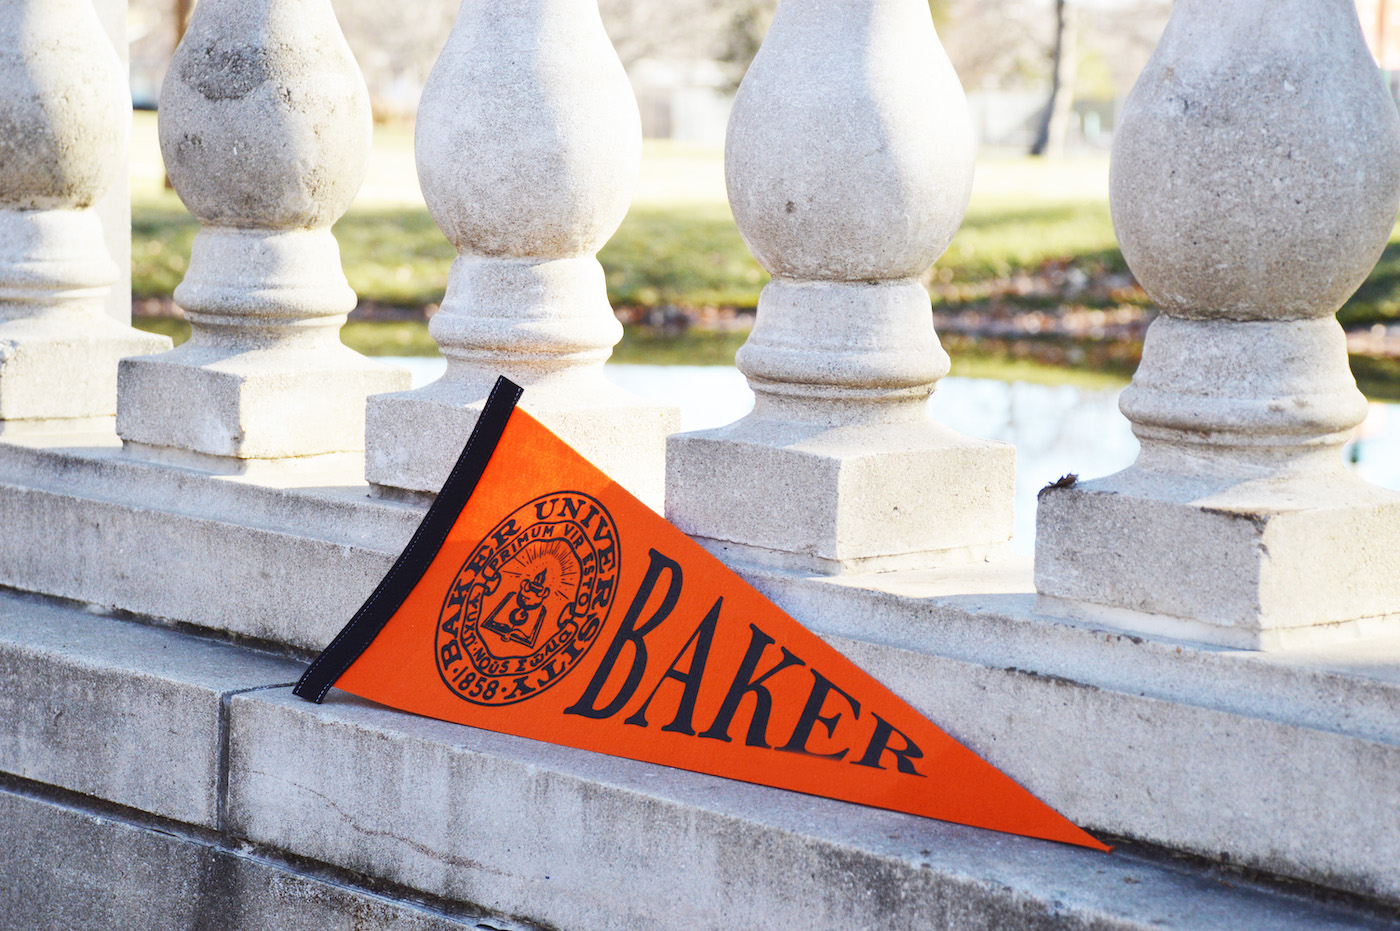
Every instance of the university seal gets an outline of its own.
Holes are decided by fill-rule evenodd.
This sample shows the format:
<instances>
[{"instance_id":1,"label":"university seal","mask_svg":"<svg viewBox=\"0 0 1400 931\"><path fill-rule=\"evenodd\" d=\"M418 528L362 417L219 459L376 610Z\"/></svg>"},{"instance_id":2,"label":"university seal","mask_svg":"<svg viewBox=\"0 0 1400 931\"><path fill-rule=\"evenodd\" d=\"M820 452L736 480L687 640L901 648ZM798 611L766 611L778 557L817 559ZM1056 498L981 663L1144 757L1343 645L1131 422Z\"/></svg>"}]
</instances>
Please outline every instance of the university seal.
<instances>
[{"instance_id":1,"label":"university seal","mask_svg":"<svg viewBox=\"0 0 1400 931\"><path fill-rule=\"evenodd\" d=\"M554 685L576 666L603 629L615 599L619 560L617 525L597 499L579 492L559 491L531 500L500 522L477 546L458 571L441 609L436 632L436 660L442 680L458 697L478 705L506 705L522 701Z\"/></svg>"}]
</instances>

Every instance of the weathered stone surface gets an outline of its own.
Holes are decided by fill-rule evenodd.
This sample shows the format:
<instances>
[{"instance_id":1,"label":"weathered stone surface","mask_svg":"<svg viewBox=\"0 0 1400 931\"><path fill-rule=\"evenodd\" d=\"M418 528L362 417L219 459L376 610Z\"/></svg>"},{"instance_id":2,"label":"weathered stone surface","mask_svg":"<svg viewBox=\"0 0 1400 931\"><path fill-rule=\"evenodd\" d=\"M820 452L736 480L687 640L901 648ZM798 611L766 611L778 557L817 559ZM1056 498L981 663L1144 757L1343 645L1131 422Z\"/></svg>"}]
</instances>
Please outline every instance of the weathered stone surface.
<instances>
[{"instance_id":1,"label":"weathered stone surface","mask_svg":"<svg viewBox=\"0 0 1400 931\"><path fill-rule=\"evenodd\" d=\"M1038 613L1027 559L933 571L907 571L829 579L751 572L749 578L797 619L829 637L932 718L1071 815L1092 827L1361 893L1400 900L1400 830L1384 808L1395 796L1393 756L1400 743L1400 643L1365 641L1271 653L1229 650L1124 635ZM0 584L37 589L315 649L323 648L384 574L422 515L413 507L373 498L331 474L309 487L272 488L237 478L159 467L97 450L57 450L0 442Z\"/></svg>"},{"instance_id":2,"label":"weathered stone surface","mask_svg":"<svg viewBox=\"0 0 1400 931\"><path fill-rule=\"evenodd\" d=\"M1086 827L1393 901L1400 901L1400 824L1393 816L1400 751L1400 637L1319 646L1282 653L1239 651L1137 637L1037 615L1023 560L1002 566L875 576L860 586L776 573L747 572L748 580L943 727L1076 822Z\"/></svg>"},{"instance_id":3,"label":"weathered stone surface","mask_svg":"<svg viewBox=\"0 0 1400 931\"><path fill-rule=\"evenodd\" d=\"M1306 0L1253 0L1230 4L1189 0L1178 4L1153 59L1139 79L1116 134L1111 183L1115 229L1132 271L1162 309L1173 316L1204 319L1292 320L1330 316L1348 299L1379 259L1400 205L1400 121L1364 41L1354 5Z\"/></svg>"},{"instance_id":4,"label":"weathered stone surface","mask_svg":"<svg viewBox=\"0 0 1400 931\"><path fill-rule=\"evenodd\" d=\"M0 822L7 842L0 846L0 914L6 927L31 931L69 931L100 928L115 931L185 931L192 928L225 931L402 931L527 931L524 923L476 914L465 908L452 916L296 869L246 850L139 824L0 788Z\"/></svg>"},{"instance_id":5,"label":"weathered stone surface","mask_svg":"<svg viewBox=\"0 0 1400 931\"><path fill-rule=\"evenodd\" d=\"M1141 364L1120 405L1144 447L1133 467L1107 479L1045 491L1038 516L1037 584L1048 609L1135 631L1233 646L1276 648L1320 639L1346 639L1400 626L1400 496L1368 487L1345 473L1338 452L1367 410L1350 374L1344 334L1332 315L1368 274L1388 240L1400 202L1400 119L1364 43L1354 7L1340 3L1184 0L1176 6L1159 47L1128 100L1115 138L1110 203L1126 260L1164 314L1148 330Z\"/></svg>"},{"instance_id":6,"label":"weathered stone surface","mask_svg":"<svg viewBox=\"0 0 1400 931\"><path fill-rule=\"evenodd\" d=\"M177 633L8 596L0 596L0 771L73 790L188 823L215 827L219 806L219 771L222 761L222 703L230 693L295 681L303 668L297 663L267 657Z\"/></svg>"},{"instance_id":7,"label":"weathered stone surface","mask_svg":"<svg viewBox=\"0 0 1400 931\"><path fill-rule=\"evenodd\" d=\"M170 353L121 360L119 385L121 402L116 422L117 431L132 445L156 449L151 458L159 458L161 448L240 460L298 458L362 449L365 426L365 397L389 389L408 386L408 372L371 361L340 344L325 347L308 357L305 348L243 351L233 346L185 344ZM198 403L185 406L171 404L174 398L199 399Z\"/></svg>"},{"instance_id":8,"label":"weathered stone surface","mask_svg":"<svg viewBox=\"0 0 1400 931\"><path fill-rule=\"evenodd\" d=\"M421 519L423 511L410 505L368 499L366 487L355 484L358 471L318 473L296 470L284 477L289 487L154 465L128 458L109 446L55 452L14 443L0 444L0 576L0 584L171 619L316 651L324 647L383 577Z\"/></svg>"},{"instance_id":9,"label":"weathered stone surface","mask_svg":"<svg viewBox=\"0 0 1400 931\"><path fill-rule=\"evenodd\" d=\"M1376 488L1337 468L1334 473L1295 484L1295 494L1282 481L1242 483L1176 475L1170 481L1137 469L1074 488L1048 488L1040 497L1036 523L1057 544L1038 553L1035 581L1044 594L1039 610L1136 632L1247 649L1289 649L1312 642L1400 634L1400 495ZM1297 503L1291 507L1278 506L1287 496Z\"/></svg>"},{"instance_id":10,"label":"weathered stone surface","mask_svg":"<svg viewBox=\"0 0 1400 931\"><path fill-rule=\"evenodd\" d=\"M169 348L169 339L134 331L107 315L108 291L120 275L107 250L100 219L91 206L102 198L123 165L130 111L121 64L91 4L75 0L17 0L0 11L0 427L50 431L112 418L116 409L116 371L119 357Z\"/></svg>"},{"instance_id":11,"label":"weathered stone surface","mask_svg":"<svg viewBox=\"0 0 1400 931\"><path fill-rule=\"evenodd\" d=\"M762 48L739 88L725 149L728 189L736 221L752 253L775 276L760 297L756 324L736 360L757 395L753 413L728 427L669 440L666 515L729 559L831 573L956 563L995 555L1011 537L1011 448L965 438L928 420L925 401L950 365L934 331L920 276L947 247L964 216L971 188L974 145L963 92L934 31L927 6L911 0L834 4L811 0L783 0Z\"/></svg>"},{"instance_id":12,"label":"weathered stone surface","mask_svg":"<svg viewBox=\"0 0 1400 931\"><path fill-rule=\"evenodd\" d=\"M77 429L91 429L100 423L110 430L117 407L117 376L120 360L129 356L161 351L171 345L168 338L143 333L113 321L97 302L85 307L52 308L39 314L2 319L6 309L0 305L0 431L11 432L18 427L29 432L67 432L71 428L63 421L74 421Z\"/></svg>"},{"instance_id":13,"label":"weathered stone surface","mask_svg":"<svg viewBox=\"0 0 1400 931\"><path fill-rule=\"evenodd\" d=\"M234 460L286 459L363 450L365 397L408 387L407 373L364 358L341 344L337 333L357 300L343 273L331 225L345 213L363 181L371 134L368 93L327 0L205 0L196 10L168 71L161 93L160 130L162 153L174 188L203 226L195 240L187 274L174 295L192 323L192 339L169 353L128 360L121 366L116 430L136 451L169 449Z\"/></svg>"},{"instance_id":14,"label":"weathered stone surface","mask_svg":"<svg viewBox=\"0 0 1400 931\"><path fill-rule=\"evenodd\" d=\"M665 438L680 427L677 409L640 403L637 398L610 385L566 380L529 383L520 405L626 489L659 511L664 496L662 489L665 470ZM377 485L431 494L441 488L462 450L486 401L491 386L442 379L413 391L372 396L366 406L366 477Z\"/></svg>"},{"instance_id":15,"label":"weathered stone surface","mask_svg":"<svg viewBox=\"0 0 1400 931\"><path fill-rule=\"evenodd\" d=\"M366 478L375 485L433 494L441 487L497 377L504 374L527 389L521 404L630 491L657 507L663 498L664 437L679 428L679 411L637 399L604 380L602 367L623 332L608 303L605 278L595 254L616 230L628 210L640 165L641 131L635 96L592 0L543 0L525 4L463 3L450 37L424 89L414 141L419 175L427 207L459 253L439 312L429 328L449 362L443 379L417 390L370 399L366 441Z\"/></svg>"},{"instance_id":16,"label":"weathered stone surface","mask_svg":"<svg viewBox=\"0 0 1400 931\"><path fill-rule=\"evenodd\" d=\"M233 745L229 811L233 826L253 839L447 897L504 909L528 901L530 918L569 929L828 928L1252 928L1380 926L1384 923L1263 893L1244 882L1228 884L1122 853L1111 855L986 832L547 745L403 715L334 693L326 705L314 708L285 693L265 692L235 698L231 706Z\"/></svg>"},{"instance_id":17,"label":"weathered stone surface","mask_svg":"<svg viewBox=\"0 0 1400 931\"><path fill-rule=\"evenodd\" d=\"M678 435L670 439L667 476L668 518L726 561L832 573L982 561L1003 553L1013 520L1014 450L1006 445L967 438L928 422L909 424L897 444L880 428L802 429L769 421L743 421L726 428Z\"/></svg>"}]
</instances>

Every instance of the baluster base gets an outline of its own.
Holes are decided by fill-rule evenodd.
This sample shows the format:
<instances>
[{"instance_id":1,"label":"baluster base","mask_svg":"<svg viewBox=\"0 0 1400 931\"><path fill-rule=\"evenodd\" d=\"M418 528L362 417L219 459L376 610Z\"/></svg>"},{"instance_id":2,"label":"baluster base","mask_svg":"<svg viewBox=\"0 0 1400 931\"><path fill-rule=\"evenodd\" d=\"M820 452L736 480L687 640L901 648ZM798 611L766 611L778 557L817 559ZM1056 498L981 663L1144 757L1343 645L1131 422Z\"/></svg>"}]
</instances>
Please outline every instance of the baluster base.
<instances>
[{"instance_id":1,"label":"baluster base","mask_svg":"<svg viewBox=\"0 0 1400 931\"><path fill-rule=\"evenodd\" d=\"M728 561L828 575L948 566L992 559L1004 553L1013 531L1014 449L1009 445L965 437L932 421L834 426L772 422L753 415L726 427L670 437L667 449L667 519Z\"/></svg>"},{"instance_id":2,"label":"baluster base","mask_svg":"<svg viewBox=\"0 0 1400 931\"><path fill-rule=\"evenodd\" d=\"M84 430L99 421L108 428L116 411L118 362L124 357L162 351L171 345L167 337L144 333L89 310L50 309L39 316L0 320L0 423L7 432L27 425L48 433L70 421L73 429Z\"/></svg>"},{"instance_id":3,"label":"baluster base","mask_svg":"<svg viewBox=\"0 0 1400 931\"><path fill-rule=\"evenodd\" d=\"M646 402L606 382L600 372L533 381L518 372L502 372L526 387L520 406L639 499L658 510L662 502L666 437L680 428L678 409ZM366 406L366 480L392 497L399 491L433 495L441 488L478 418L493 379L467 377L451 371L443 378L417 390L371 397Z\"/></svg>"},{"instance_id":4,"label":"baluster base","mask_svg":"<svg viewBox=\"0 0 1400 931\"><path fill-rule=\"evenodd\" d=\"M409 373L367 359L340 344L318 348L269 348L238 351L219 345L199 345L193 340L168 353L123 360L120 371L117 431L138 455L142 447L155 447L235 460L262 460L309 457L363 450L365 399L370 395L407 387Z\"/></svg>"},{"instance_id":5,"label":"baluster base","mask_svg":"<svg viewBox=\"0 0 1400 931\"><path fill-rule=\"evenodd\" d=\"M1338 458L1330 472L1266 476L1251 480L1166 474L1154 469L1132 468L1100 480L1042 491L1038 507L1035 576L1042 611L1143 634L1244 649L1271 650L1400 631L1400 495L1377 488L1344 471Z\"/></svg>"}]
</instances>

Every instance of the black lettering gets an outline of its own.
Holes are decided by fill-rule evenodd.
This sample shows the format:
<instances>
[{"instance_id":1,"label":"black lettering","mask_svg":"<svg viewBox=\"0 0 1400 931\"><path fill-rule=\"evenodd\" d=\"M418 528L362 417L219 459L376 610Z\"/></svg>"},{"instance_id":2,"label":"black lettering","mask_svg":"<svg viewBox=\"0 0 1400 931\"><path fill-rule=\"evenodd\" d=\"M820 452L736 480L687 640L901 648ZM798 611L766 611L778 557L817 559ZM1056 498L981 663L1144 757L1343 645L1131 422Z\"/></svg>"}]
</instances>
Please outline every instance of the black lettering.
<instances>
[{"instance_id":1,"label":"black lettering","mask_svg":"<svg viewBox=\"0 0 1400 931\"><path fill-rule=\"evenodd\" d=\"M899 772L919 776L924 776L916 770L913 761L923 757L923 752L909 737L879 716L872 712L877 724L865 754L855 764L884 770L881 760L885 752L892 753L896 758L896 764ZM904 743L903 749L897 749L889 746L890 736L898 734Z\"/></svg>"},{"instance_id":2,"label":"black lettering","mask_svg":"<svg viewBox=\"0 0 1400 931\"><path fill-rule=\"evenodd\" d=\"M562 658L557 655L550 660L549 666L545 668L543 675L544 681L553 680L563 673L565 669Z\"/></svg>"},{"instance_id":3,"label":"black lettering","mask_svg":"<svg viewBox=\"0 0 1400 931\"><path fill-rule=\"evenodd\" d=\"M462 653L458 642L455 638L443 644L440 650L441 656L441 665L444 667L449 667L454 665L462 659Z\"/></svg>"},{"instance_id":4,"label":"black lettering","mask_svg":"<svg viewBox=\"0 0 1400 931\"><path fill-rule=\"evenodd\" d=\"M578 639L584 642L591 642L598 632L602 623L599 617L595 614L588 617L583 628L578 635Z\"/></svg>"},{"instance_id":5,"label":"black lettering","mask_svg":"<svg viewBox=\"0 0 1400 931\"><path fill-rule=\"evenodd\" d=\"M762 683L779 672L791 666L806 664L788 650L782 647L783 658L766 672L755 678L754 673L764 651L776 641L751 623L751 642L712 725L698 736L730 742L728 732L743 696L750 693L754 696L755 704L746 739L747 746L769 748L766 738L766 730L772 707L772 695Z\"/></svg>"},{"instance_id":6,"label":"black lettering","mask_svg":"<svg viewBox=\"0 0 1400 931\"><path fill-rule=\"evenodd\" d=\"M611 604L615 591L616 577L610 577L603 579L599 579L591 603L590 608L604 608Z\"/></svg>"},{"instance_id":7,"label":"black lettering","mask_svg":"<svg viewBox=\"0 0 1400 931\"><path fill-rule=\"evenodd\" d=\"M619 630L580 699L564 712L598 719L607 718L617 713L633 695L644 673L647 659L644 637L665 619L675 607L681 591L682 573L680 565L653 549L650 553L651 561L645 577L630 606ZM599 696L620 658L623 648L629 643L632 647L632 662L626 678L618 694L604 708L597 707ZM649 620L639 627L637 621L659 580L663 570L669 573L669 586L663 600Z\"/></svg>"},{"instance_id":8,"label":"black lettering","mask_svg":"<svg viewBox=\"0 0 1400 931\"><path fill-rule=\"evenodd\" d=\"M820 713L828 695L834 692L846 699L852 710L854 719L859 719L860 707L859 702L843 690L837 687L813 668L814 684L790 740L779 750L839 760L843 759L850 750L846 749L830 753L817 753L806 748L815 725L819 722L824 725L828 737L833 737L835 728L841 717L840 712L824 717Z\"/></svg>"},{"instance_id":9,"label":"black lettering","mask_svg":"<svg viewBox=\"0 0 1400 931\"><path fill-rule=\"evenodd\" d=\"M496 546L503 546L507 539L518 532L517 526L513 518L509 518L501 527L497 529L493 535L493 539Z\"/></svg>"},{"instance_id":10,"label":"black lettering","mask_svg":"<svg viewBox=\"0 0 1400 931\"><path fill-rule=\"evenodd\" d=\"M677 712L670 724L663 726L661 730L694 736L693 719L694 711L710 650L723 602L720 597L685 643L645 702L625 723L642 727L647 727L646 713L652 701L668 677L684 685ZM694 649L688 669L683 673L677 669L677 665L693 645Z\"/></svg>"},{"instance_id":11,"label":"black lettering","mask_svg":"<svg viewBox=\"0 0 1400 931\"><path fill-rule=\"evenodd\" d=\"M512 701L521 696L527 695L537 690L527 685L527 678L524 676L514 678L515 689L505 697L507 701Z\"/></svg>"},{"instance_id":12,"label":"black lettering","mask_svg":"<svg viewBox=\"0 0 1400 931\"><path fill-rule=\"evenodd\" d=\"M560 513L563 517L576 519L580 511L582 499L567 497L562 500L562 508Z\"/></svg>"}]
</instances>

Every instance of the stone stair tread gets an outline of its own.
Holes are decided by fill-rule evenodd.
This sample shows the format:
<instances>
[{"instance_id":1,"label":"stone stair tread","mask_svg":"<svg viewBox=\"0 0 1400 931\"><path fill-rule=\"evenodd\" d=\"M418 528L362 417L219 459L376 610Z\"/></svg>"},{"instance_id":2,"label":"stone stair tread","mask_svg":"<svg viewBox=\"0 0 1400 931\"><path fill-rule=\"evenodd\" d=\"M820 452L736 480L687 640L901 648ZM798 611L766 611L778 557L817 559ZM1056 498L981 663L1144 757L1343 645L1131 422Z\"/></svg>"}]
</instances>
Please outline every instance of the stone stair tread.
<instances>
[{"instance_id":1,"label":"stone stair tread","mask_svg":"<svg viewBox=\"0 0 1400 931\"><path fill-rule=\"evenodd\" d=\"M1240 878L1127 851L1111 855L790 793L413 717L334 691L323 706L310 706L280 688L236 697L231 705L236 746L230 777L230 819L236 830L255 840L450 898L464 896L488 908L504 908L528 886L531 899L546 911L531 917L569 929L644 927L854 927L1033 926L1143 928L1256 928L1390 927L1385 919L1293 896ZM644 916L664 899L666 925L653 924Z\"/></svg>"}]
</instances>

